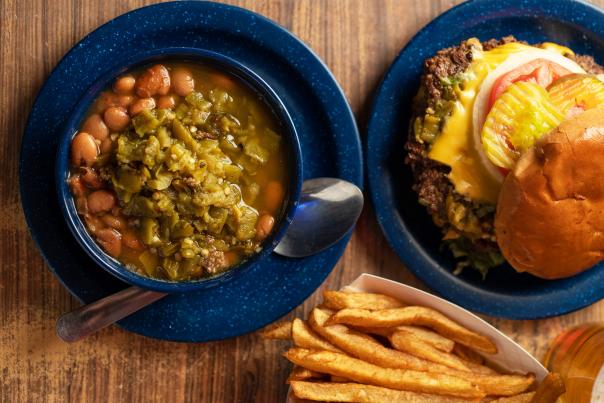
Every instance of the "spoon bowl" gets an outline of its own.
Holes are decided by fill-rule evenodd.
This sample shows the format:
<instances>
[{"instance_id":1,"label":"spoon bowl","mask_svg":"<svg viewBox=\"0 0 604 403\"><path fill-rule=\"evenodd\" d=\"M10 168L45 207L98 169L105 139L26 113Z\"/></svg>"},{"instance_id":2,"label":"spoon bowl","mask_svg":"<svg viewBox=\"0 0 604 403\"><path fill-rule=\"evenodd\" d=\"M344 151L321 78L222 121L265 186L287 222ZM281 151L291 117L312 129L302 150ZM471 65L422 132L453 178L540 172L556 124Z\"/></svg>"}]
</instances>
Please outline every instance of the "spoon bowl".
<instances>
[{"instance_id":1,"label":"spoon bowl","mask_svg":"<svg viewBox=\"0 0 604 403\"><path fill-rule=\"evenodd\" d=\"M297 258L313 255L331 246L341 239L355 224L362 211L364 201L362 191L353 184L339 179L331 178L316 178L305 181L302 186L302 193L299 205L296 209L293 220L284 236L275 248L274 252L283 256Z\"/></svg>"}]
</instances>

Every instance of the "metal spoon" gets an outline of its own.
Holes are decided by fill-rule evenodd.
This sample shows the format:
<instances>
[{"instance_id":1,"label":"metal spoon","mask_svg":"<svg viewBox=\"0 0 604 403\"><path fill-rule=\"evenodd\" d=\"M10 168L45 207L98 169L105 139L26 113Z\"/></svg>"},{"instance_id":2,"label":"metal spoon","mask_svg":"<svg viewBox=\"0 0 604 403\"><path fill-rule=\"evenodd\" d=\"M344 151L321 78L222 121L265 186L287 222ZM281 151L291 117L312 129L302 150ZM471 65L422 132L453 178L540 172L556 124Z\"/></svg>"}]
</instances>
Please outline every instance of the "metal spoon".
<instances>
[{"instance_id":1,"label":"metal spoon","mask_svg":"<svg viewBox=\"0 0 604 403\"><path fill-rule=\"evenodd\" d=\"M287 257L298 258L313 255L333 245L346 235L356 222L361 212L364 200L361 190L355 185L343 180L334 178L317 178L308 180L303 183L301 197L292 222L274 252ZM56 323L56 332L61 339L68 342L77 341L103 328L120 320L169 294L144 289L132 286L121 291L62 315Z\"/></svg>"}]
</instances>

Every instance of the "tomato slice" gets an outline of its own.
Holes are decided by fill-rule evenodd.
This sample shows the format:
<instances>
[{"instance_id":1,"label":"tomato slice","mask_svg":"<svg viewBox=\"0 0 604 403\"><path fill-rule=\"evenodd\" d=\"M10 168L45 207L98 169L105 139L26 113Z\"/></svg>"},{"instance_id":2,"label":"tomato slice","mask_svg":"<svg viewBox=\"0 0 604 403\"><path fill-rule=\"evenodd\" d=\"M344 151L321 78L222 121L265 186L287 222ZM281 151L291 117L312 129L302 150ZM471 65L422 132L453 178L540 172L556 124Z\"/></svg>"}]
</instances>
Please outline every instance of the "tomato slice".
<instances>
[{"instance_id":1,"label":"tomato slice","mask_svg":"<svg viewBox=\"0 0 604 403\"><path fill-rule=\"evenodd\" d=\"M572 72L556 63L546 59L539 58L518 67L512 70L498 78L493 85L489 99L488 110L491 109L494 103L505 90L512 84L516 82L529 82L537 84L544 88L548 87L552 82L566 75L572 74Z\"/></svg>"}]
</instances>

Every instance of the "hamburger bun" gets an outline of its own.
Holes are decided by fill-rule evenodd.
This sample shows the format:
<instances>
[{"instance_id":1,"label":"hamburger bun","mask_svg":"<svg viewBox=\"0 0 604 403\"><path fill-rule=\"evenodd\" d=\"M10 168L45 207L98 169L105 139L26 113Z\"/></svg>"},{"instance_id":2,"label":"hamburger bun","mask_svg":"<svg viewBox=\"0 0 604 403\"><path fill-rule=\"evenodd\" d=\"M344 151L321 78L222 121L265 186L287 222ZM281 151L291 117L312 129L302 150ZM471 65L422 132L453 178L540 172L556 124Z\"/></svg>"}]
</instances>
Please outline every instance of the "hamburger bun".
<instances>
[{"instance_id":1,"label":"hamburger bun","mask_svg":"<svg viewBox=\"0 0 604 403\"><path fill-rule=\"evenodd\" d=\"M542 138L518 160L517 164L504 181L499 197L495 220L495 231L498 245L507 261L519 272L528 272L544 279L557 279L571 276L590 268L604 258L604 109L592 109L566 121Z\"/></svg>"}]
</instances>

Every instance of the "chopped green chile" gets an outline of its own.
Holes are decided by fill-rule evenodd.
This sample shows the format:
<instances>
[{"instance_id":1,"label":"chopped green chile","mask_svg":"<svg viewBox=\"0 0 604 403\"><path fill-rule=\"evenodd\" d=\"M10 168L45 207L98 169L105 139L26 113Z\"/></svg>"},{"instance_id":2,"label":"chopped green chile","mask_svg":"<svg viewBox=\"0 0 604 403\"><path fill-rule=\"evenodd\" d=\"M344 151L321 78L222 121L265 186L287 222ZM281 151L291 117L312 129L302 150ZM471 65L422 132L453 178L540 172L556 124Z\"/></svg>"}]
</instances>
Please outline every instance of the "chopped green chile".
<instances>
[{"instance_id":1,"label":"chopped green chile","mask_svg":"<svg viewBox=\"0 0 604 403\"><path fill-rule=\"evenodd\" d=\"M182 281L215 275L244 260L262 248L256 227L260 213L269 214L278 219L284 210L282 204L277 211L265 204L267 184L276 181L285 190L287 177L287 158L281 145L280 126L259 96L234 78L227 89L222 74L206 66L166 62L165 67L171 72L175 67L184 66L193 73L196 88L183 98L173 94L176 103L172 109L144 109L130 119L130 124L123 131L110 133L112 146L98 156L92 168L105 189L112 191L117 197L117 204L109 213L121 221L138 240L122 243L122 252L117 258L130 269L145 276L174 281ZM103 221L87 210L85 196L96 189L82 188L81 171L73 165L69 181L80 212L93 238L104 227ZM100 100L89 113L103 113ZM111 89L98 99L110 99ZM141 74L133 71L135 79ZM133 93L134 102L140 99Z\"/></svg>"},{"instance_id":2,"label":"chopped green chile","mask_svg":"<svg viewBox=\"0 0 604 403\"><path fill-rule=\"evenodd\" d=\"M132 123L135 133L140 137L144 137L145 135L153 133L161 124L160 120L157 118L157 114L149 110L145 109L132 119Z\"/></svg>"}]
</instances>

